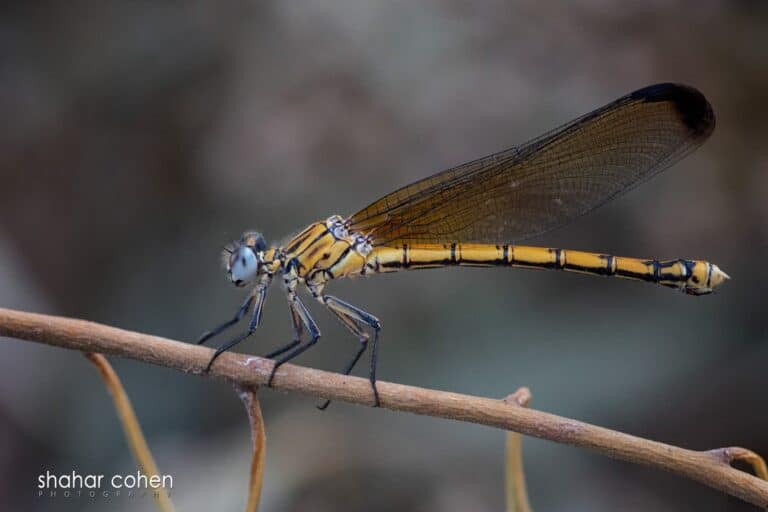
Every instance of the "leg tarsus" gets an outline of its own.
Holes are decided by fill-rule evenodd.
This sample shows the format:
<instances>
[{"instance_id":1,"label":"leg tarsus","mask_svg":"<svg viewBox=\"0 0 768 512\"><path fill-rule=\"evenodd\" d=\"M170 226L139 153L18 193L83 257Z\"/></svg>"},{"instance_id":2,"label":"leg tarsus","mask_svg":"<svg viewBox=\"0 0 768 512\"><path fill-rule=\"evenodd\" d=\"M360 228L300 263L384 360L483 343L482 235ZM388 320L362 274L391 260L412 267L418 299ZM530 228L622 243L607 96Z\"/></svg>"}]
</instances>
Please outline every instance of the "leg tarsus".
<instances>
[{"instance_id":1,"label":"leg tarsus","mask_svg":"<svg viewBox=\"0 0 768 512\"><path fill-rule=\"evenodd\" d=\"M376 383L376 375L377 361L378 345L380 329L381 329L379 324L375 329L375 333L372 348L369 378L374 395L374 407L380 407L381 403Z\"/></svg>"},{"instance_id":2,"label":"leg tarsus","mask_svg":"<svg viewBox=\"0 0 768 512\"><path fill-rule=\"evenodd\" d=\"M277 369L285 363L300 355L302 353L318 342L320 338L320 332L314 332L311 340L304 345L298 347L293 350L275 362L267 383L268 388L272 386L272 382L275 376Z\"/></svg>"},{"instance_id":3,"label":"leg tarsus","mask_svg":"<svg viewBox=\"0 0 768 512\"><path fill-rule=\"evenodd\" d=\"M223 344L217 348L205 369L205 373L209 372L215 360L222 354L252 335L256 330L260 324L263 306L266 293L266 287L264 286L257 290L256 294L247 300L240 309L246 312L251 300L256 299L251 320L247 331L239 336Z\"/></svg>"},{"instance_id":4,"label":"leg tarsus","mask_svg":"<svg viewBox=\"0 0 768 512\"><path fill-rule=\"evenodd\" d=\"M272 359L282 354L298 345L301 341L303 333L303 325L301 317L294 307L289 302L289 308L291 316L293 335L293 341L286 345L264 356L266 359Z\"/></svg>"},{"instance_id":5,"label":"leg tarsus","mask_svg":"<svg viewBox=\"0 0 768 512\"><path fill-rule=\"evenodd\" d=\"M205 373L209 372L215 360L222 354L244 340L255 332L255 328L254 330L249 329L247 332L225 343L216 349L215 353L211 358L207 366L206 365Z\"/></svg>"},{"instance_id":6,"label":"leg tarsus","mask_svg":"<svg viewBox=\"0 0 768 512\"><path fill-rule=\"evenodd\" d=\"M349 375L356 364L362 355L365 351L367 347L368 339L367 335L359 337L360 345L357 352L353 358L348 364L342 373L345 375ZM325 400L315 407L322 411L325 410L330 404L331 400Z\"/></svg>"},{"instance_id":7,"label":"leg tarsus","mask_svg":"<svg viewBox=\"0 0 768 512\"><path fill-rule=\"evenodd\" d=\"M302 301L295 295L291 295L289 299L294 332L294 341L282 348L272 353L270 357L289 352L275 362L267 383L267 387L271 387L277 370L281 365L296 357L315 344L320 338L321 334L315 322L312 318ZM304 345L300 345L301 337L303 330L304 325L309 332L311 339Z\"/></svg>"},{"instance_id":8,"label":"leg tarsus","mask_svg":"<svg viewBox=\"0 0 768 512\"><path fill-rule=\"evenodd\" d=\"M321 302L326 305L352 333L356 335L361 342L361 346L355 356L344 370L344 375L349 375L367 347L368 335L363 332L362 326L366 325L374 330L374 337L371 358L371 364L369 377L374 397L374 407L380 407L380 400L376 383L376 371L378 344L379 335L381 328L379 320L368 312L330 295L323 295ZM322 410L328 407L330 401L326 400L318 407Z\"/></svg>"},{"instance_id":9,"label":"leg tarsus","mask_svg":"<svg viewBox=\"0 0 768 512\"><path fill-rule=\"evenodd\" d=\"M272 359L284 353L298 345L301 341L300 339L296 339L288 344L264 356L264 358L268 359Z\"/></svg>"},{"instance_id":10,"label":"leg tarsus","mask_svg":"<svg viewBox=\"0 0 768 512\"><path fill-rule=\"evenodd\" d=\"M254 298L254 295L250 295L241 306L233 318L214 328L209 331L204 332L195 343L199 345L203 344L212 338L216 336L237 323L243 318L253 302Z\"/></svg>"},{"instance_id":11,"label":"leg tarsus","mask_svg":"<svg viewBox=\"0 0 768 512\"><path fill-rule=\"evenodd\" d=\"M274 351L268 354L264 357L268 359L272 359L277 356L284 353L300 344L301 340L297 339L281 348ZM267 383L267 387L272 387L272 383L277 367L276 365L273 365L273 368L271 372Z\"/></svg>"}]
</instances>

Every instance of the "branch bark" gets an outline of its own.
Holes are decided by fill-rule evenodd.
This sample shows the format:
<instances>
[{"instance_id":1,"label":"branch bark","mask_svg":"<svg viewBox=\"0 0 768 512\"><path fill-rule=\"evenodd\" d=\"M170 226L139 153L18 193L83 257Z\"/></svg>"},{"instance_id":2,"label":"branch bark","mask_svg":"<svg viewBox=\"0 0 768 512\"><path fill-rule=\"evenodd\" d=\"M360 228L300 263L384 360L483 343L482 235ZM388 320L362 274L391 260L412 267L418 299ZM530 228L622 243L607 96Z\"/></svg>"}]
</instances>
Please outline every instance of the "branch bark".
<instances>
[{"instance_id":1,"label":"branch bark","mask_svg":"<svg viewBox=\"0 0 768 512\"><path fill-rule=\"evenodd\" d=\"M500 400L382 382L378 386L382 407L389 409L480 424L579 447L591 449L610 457L666 470L699 482L764 508L768 507L768 482L732 467L729 463L737 458L749 462L748 458L734 456L748 451L737 447L705 451L695 451L633 436L575 420L507 403ZM97 352L129 358L202 376L212 352L208 348L124 330L86 321L17 311L0 308L0 335L18 338L85 352ZM368 379L348 376L286 364L279 369L272 385L276 390L293 391L317 397L365 405L373 405L373 397ZM245 387L265 386L272 367L272 360L226 352L219 358L208 375Z\"/></svg>"}]
</instances>

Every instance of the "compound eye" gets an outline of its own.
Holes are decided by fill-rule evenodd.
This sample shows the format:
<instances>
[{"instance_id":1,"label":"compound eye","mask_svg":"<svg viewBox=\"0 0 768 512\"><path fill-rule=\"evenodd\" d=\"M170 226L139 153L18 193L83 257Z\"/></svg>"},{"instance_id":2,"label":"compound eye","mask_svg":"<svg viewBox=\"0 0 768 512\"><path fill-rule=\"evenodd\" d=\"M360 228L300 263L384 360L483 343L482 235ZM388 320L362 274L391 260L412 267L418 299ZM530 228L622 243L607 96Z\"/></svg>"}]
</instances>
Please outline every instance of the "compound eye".
<instances>
[{"instance_id":1,"label":"compound eye","mask_svg":"<svg viewBox=\"0 0 768 512\"><path fill-rule=\"evenodd\" d=\"M236 285L241 286L247 283L254 277L258 270L259 264L255 253L249 246L241 246L231 254L229 269L230 278Z\"/></svg>"}]
</instances>

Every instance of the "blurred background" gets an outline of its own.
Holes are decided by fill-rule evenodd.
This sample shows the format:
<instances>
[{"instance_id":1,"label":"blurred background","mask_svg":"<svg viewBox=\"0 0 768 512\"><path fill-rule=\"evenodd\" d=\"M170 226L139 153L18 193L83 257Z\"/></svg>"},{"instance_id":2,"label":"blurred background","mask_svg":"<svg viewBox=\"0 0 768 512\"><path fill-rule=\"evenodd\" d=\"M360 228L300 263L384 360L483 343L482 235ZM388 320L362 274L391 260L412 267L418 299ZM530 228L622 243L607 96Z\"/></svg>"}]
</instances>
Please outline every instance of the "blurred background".
<instances>
[{"instance_id":1,"label":"blurred background","mask_svg":"<svg viewBox=\"0 0 768 512\"><path fill-rule=\"evenodd\" d=\"M314 220L355 212L386 192L444 168L523 142L637 88L660 81L688 82L704 92L715 108L718 126L709 142L673 169L599 211L530 243L642 257L709 259L733 276L718 294L695 298L655 286L560 273L494 269L453 269L405 273L334 283L331 292L380 316L384 325L378 373L383 380L499 398L526 384L536 408L695 450L740 444L768 456L768 417L764 385L768 345L764 299L768 250L768 3L759 1L647 2L637 3L584 0L559 6L537 1L421 1L219 2L199 0L181 3L96 1L7 3L0 11L0 306L83 318L188 342L234 313L245 293L229 285L219 262L220 247L248 228L258 228L277 243ZM307 396L261 392L268 436L263 511L497 511L503 508L503 432L484 427L335 403L323 414ZM94 367L77 353L4 338L0 347L0 510L149 510L150 498L37 498L37 476L45 471L112 474L136 471L109 398ZM174 475L173 497L179 510L240 510L245 503L251 444L243 406L229 385L133 362L112 359L134 403L162 472ZM681 478L553 443L526 438L523 450L532 505L541 511L752 510L748 505ZM298 363L331 371L343 367L357 342L314 304L309 304L325 335ZM238 350L261 355L290 339L290 321L280 285L271 290L261 331Z\"/></svg>"}]
</instances>

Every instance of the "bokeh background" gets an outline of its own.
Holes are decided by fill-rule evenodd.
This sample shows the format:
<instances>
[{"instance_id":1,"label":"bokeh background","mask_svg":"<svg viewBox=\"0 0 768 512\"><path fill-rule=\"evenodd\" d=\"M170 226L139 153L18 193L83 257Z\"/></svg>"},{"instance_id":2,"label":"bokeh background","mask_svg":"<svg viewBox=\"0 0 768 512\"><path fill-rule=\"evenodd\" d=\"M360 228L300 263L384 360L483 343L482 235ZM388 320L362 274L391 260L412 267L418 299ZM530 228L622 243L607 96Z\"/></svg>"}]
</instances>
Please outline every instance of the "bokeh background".
<instances>
[{"instance_id":1,"label":"bokeh background","mask_svg":"<svg viewBox=\"0 0 768 512\"><path fill-rule=\"evenodd\" d=\"M454 269L406 273L333 284L332 292L380 316L384 326L378 375L384 380L500 398L526 384L533 392L533 407L696 450L742 444L768 456L766 289L768 245L768 3L759 1L643 2L433 1L197 2L8 2L0 10L0 306L85 318L185 341L232 315L244 293L228 285L219 263L220 246L255 227L277 242L318 218L354 212L388 191L438 170L517 144L639 87L664 80L697 85L713 103L719 124L711 140L687 160L627 196L534 243L642 257L698 257L716 262L734 277L718 294L697 298L642 284L558 273L495 269ZM500 511L503 506L503 433L489 428L336 403L320 414L311 398L262 391L269 446L262 511ZM152 500L36 498L37 475L44 473L129 473L135 469L109 398L95 370L77 353L6 339L0 341L0 510L148 510ZM230 386L130 361L112 360L130 393L162 471L174 475L173 497L179 510L239 510L245 502L251 442L242 405ZM536 511L660 510L741 511L752 507L684 479L549 442L526 439L524 445L529 491ZM301 364L326 369L341 369L357 343L323 311L310 304L325 334L320 344L300 359ZM270 291L263 328L239 350L261 355L290 338L289 316L278 285Z\"/></svg>"}]
</instances>

